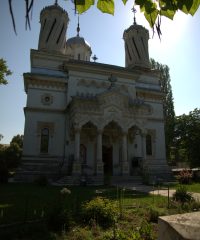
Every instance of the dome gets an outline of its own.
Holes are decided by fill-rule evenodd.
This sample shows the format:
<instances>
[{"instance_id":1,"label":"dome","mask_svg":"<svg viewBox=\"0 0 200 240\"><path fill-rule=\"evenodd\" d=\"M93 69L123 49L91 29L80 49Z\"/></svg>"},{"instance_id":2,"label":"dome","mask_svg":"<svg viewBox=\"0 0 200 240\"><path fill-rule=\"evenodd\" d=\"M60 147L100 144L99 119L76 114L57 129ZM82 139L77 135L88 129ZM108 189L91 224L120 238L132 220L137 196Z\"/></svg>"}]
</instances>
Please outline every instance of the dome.
<instances>
[{"instance_id":1,"label":"dome","mask_svg":"<svg viewBox=\"0 0 200 240\"><path fill-rule=\"evenodd\" d=\"M76 37L69 38L66 43L66 55L70 56L69 57L69 58L79 60L86 61L90 61L90 59L92 52L91 47L87 41L82 37L78 36L80 35L78 33Z\"/></svg>"},{"instance_id":2,"label":"dome","mask_svg":"<svg viewBox=\"0 0 200 240\"><path fill-rule=\"evenodd\" d=\"M71 47L73 45L81 46L81 45L87 48L91 51L91 47L89 43L82 37L78 36L70 38L69 38L66 43L66 46L70 46Z\"/></svg>"}]
</instances>

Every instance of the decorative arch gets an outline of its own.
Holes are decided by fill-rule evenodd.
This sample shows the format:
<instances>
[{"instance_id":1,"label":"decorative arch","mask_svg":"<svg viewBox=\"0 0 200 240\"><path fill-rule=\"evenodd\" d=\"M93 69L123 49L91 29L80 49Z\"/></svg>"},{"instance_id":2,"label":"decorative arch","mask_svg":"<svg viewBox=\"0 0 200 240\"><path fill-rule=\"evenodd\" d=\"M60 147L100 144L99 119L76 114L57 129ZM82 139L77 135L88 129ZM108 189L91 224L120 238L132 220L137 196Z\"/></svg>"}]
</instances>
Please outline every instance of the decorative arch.
<instances>
[{"instance_id":1,"label":"decorative arch","mask_svg":"<svg viewBox=\"0 0 200 240\"><path fill-rule=\"evenodd\" d=\"M110 117L104 121L103 125L101 126L104 128L110 123L112 122L117 124L121 129L124 129L124 125L123 127L124 124L122 124L121 120L112 116Z\"/></svg>"},{"instance_id":2,"label":"decorative arch","mask_svg":"<svg viewBox=\"0 0 200 240\"><path fill-rule=\"evenodd\" d=\"M92 118L88 116L86 117L79 122L79 124L80 128L81 128L88 123L90 123L94 125L94 127L98 128L96 127L98 127L98 123L97 123L96 119Z\"/></svg>"}]
</instances>

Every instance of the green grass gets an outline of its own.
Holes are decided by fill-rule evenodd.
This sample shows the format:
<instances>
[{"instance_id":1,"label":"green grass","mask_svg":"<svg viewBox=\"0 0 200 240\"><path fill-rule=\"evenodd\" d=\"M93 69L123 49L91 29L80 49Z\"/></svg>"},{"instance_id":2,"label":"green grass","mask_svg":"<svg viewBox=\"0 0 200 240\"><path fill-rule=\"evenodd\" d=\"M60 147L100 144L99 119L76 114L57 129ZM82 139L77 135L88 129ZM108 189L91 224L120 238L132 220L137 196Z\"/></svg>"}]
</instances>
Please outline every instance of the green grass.
<instances>
[{"instance_id":1,"label":"green grass","mask_svg":"<svg viewBox=\"0 0 200 240\"><path fill-rule=\"evenodd\" d=\"M200 183L193 183L189 184L185 184L186 187L189 192L200 193ZM175 184L170 185L170 189L177 189L180 184L177 183Z\"/></svg>"},{"instance_id":2,"label":"green grass","mask_svg":"<svg viewBox=\"0 0 200 240\"><path fill-rule=\"evenodd\" d=\"M84 226L81 221L81 208L83 203L97 196L102 196L114 200L116 200L119 205L122 216L118 223L118 230L124 232L131 233L135 229L139 227L144 219L150 221L151 215L153 214L164 215L180 213L185 211L176 206L171 206L168 210L168 199L162 196L150 195L144 193L128 190L127 189L123 190L115 187L85 187L71 186L66 188L71 189L71 193L63 197L60 192L63 187L49 186L42 187L34 184L10 184L0 185L0 233L2 224L3 225L18 222L24 222L34 220L41 220L41 223L28 225L22 224L20 230L13 226L9 231L15 235L15 231L22 233L22 237L18 232L19 239L26 239L28 233L31 232L32 236L27 239L59 239L59 237L53 237L44 226L45 220L49 213L57 206L63 203L65 207L74 217L74 222L71 231L66 234L73 237L76 232L81 236L86 235L91 235L91 231L97 231L99 235L99 238L93 236L91 239L102 239L103 234L112 234L112 229L105 230L93 229L88 226ZM198 190L200 186L200 184L187 185ZM69 237L68 239L78 239L80 238ZM79 239L90 239L91 238L88 237ZM26 238L22 238L23 234L25 234ZM154 224L155 231L156 233L156 224ZM36 231L41 234L37 236ZM43 233L44 237L40 237ZM3 239L1 235L0 238Z\"/></svg>"}]
</instances>

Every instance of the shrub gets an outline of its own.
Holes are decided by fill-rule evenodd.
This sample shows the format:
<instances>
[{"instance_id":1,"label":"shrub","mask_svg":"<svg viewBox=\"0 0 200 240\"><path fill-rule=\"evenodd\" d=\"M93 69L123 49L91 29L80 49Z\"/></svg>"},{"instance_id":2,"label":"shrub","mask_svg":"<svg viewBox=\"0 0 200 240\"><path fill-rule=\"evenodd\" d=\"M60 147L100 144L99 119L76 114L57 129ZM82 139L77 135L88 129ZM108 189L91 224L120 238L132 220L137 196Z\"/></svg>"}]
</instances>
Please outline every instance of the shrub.
<instances>
[{"instance_id":1,"label":"shrub","mask_svg":"<svg viewBox=\"0 0 200 240\"><path fill-rule=\"evenodd\" d=\"M194 174L190 171L186 169L185 169L181 171L180 172L177 176L177 181L178 179L179 183L183 184L187 184L191 183L193 175Z\"/></svg>"},{"instance_id":2,"label":"shrub","mask_svg":"<svg viewBox=\"0 0 200 240\"><path fill-rule=\"evenodd\" d=\"M153 208L149 208L148 213L147 212L148 216L147 214L148 221L152 222L157 223L159 215L159 214L158 210L157 210Z\"/></svg>"},{"instance_id":3,"label":"shrub","mask_svg":"<svg viewBox=\"0 0 200 240\"><path fill-rule=\"evenodd\" d=\"M113 225L116 221L119 215L119 210L117 207L117 206L116 202L110 200L105 198L100 197L96 197L96 198L88 202L83 205L83 217L86 222L89 223L93 222L95 220L97 224L98 224L103 227L109 227Z\"/></svg>"},{"instance_id":4,"label":"shrub","mask_svg":"<svg viewBox=\"0 0 200 240\"><path fill-rule=\"evenodd\" d=\"M177 189L175 193L173 195L173 200L180 202L182 203L180 204L183 204L187 202L189 202L193 200L192 194L188 192L186 187L182 185L180 185Z\"/></svg>"},{"instance_id":5,"label":"shrub","mask_svg":"<svg viewBox=\"0 0 200 240\"><path fill-rule=\"evenodd\" d=\"M154 235L153 229L151 225L152 224L147 223L149 222L143 221L141 225L141 226L138 231L137 231L132 234L132 238L130 239L137 240L152 240L156 239Z\"/></svg>"}]
</instances>

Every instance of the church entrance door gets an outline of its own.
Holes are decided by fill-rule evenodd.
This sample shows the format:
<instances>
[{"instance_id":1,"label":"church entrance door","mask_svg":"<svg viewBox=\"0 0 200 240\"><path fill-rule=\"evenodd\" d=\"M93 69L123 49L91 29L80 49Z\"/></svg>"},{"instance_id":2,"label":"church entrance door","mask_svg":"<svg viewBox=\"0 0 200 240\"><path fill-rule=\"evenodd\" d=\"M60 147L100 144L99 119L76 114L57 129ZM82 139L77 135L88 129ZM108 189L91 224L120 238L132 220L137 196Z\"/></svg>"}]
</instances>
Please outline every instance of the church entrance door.
<instances>
[{"instance_id":1,"label":"church entrance door","mask_svg":"<svg viewBox=\"0 0 200 240\"><path fill-rule=\"evenodd\" d=\"M109 146L103 146L102 153L103 151L103 155L104 171L104 175L107 176L112 176L113 172L113 148L112 146L108 147Z\"/></svg>"}]
</instances>

